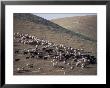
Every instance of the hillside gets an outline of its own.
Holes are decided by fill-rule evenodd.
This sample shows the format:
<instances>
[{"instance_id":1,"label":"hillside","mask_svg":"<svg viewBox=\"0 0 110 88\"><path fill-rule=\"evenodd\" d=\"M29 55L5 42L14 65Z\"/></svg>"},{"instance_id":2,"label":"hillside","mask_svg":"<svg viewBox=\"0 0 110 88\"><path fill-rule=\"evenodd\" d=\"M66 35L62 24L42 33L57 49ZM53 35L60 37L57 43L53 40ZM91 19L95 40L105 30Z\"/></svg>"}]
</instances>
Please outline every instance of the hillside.
<instances>
[{"instance_id":1,"label":"hillside","mask_svg":"<svg viewBox=\"0 0 110 88\"><path fill-rule=\"evenodd\" d=\"M50 20L53 22L63 27L72 31L80 34L90 38L94 40L97 40L97 16L95 15L90 15L86 16L82 16L68 17L56 19Z\"/></svg>"},{"instance_id":2,"label":"hillside","mask_svg":"<svg viewBox=\"0 0 110 88\"><path fill-rule=\"evenodd\" d=\"M52 43L57 45L62 44L67 47L71 47L75 49L80 49L78 50L84 49L84 52L89 52L90 55L94 55L96 58L97 60L97 44L96 40L92 39L92 38L81 34L76 31L71 30L58 25L58 24L52 22L43 18L32 14L26 13L14 13L13 16L13 26L14 34L18 32L21 34L28 34L32 36L36 36L38 39L43 40L47 40ZM97 64L89 64L86 68L82 69L79 67L75 67L75 63L71 64L72 60L70 59L67 60L66 63L62 62L56 62L60 65L57 67L52 66L55 64L52 59L52 57L50 54L50 59L44 60L38 57L37 59L37 56L39 55L35 55L35 57L30 57L34 54L31 54L31 52L27 54L24 54L25 50L29 50L35 49L36 46L25 42L25 43L22 42L23 36L19 38L19 36L15 37L14 35L14 56L13 61L14 75L96 75L97 73ZM40 52L40 51L44 52L44 50L42 51L42 48L40 44L39 47L38 52ZM24 36L24 41L30 40L29 36L28 38L27 36L26 40ZM16 49L18 51L15 53ZM86 34L86 29L85 32ZM72 69L71 67L72 65ZM20 71L21 69L21 73ZM80 27L81 29L81 26Z\"/></svg>"},{"instance_id":3,"label":"hillside","mask_svg":"<svg viewBox=\"0 0 110 88\"><path fill-rule=\"evenodd\" d=\"M14 17L19 19L20 20L28 21L33 22L37 24L42 24L48 27L48 29L53 30L51 31L62 32L68 34L72 36L76 36L81 38L82 39L88 40L89 41L96 42L96 39L94 39L88 36L82 34L83 32L82 33L78 32L78 29L77 31L69 30L67 29L70 29L65 27L66 25L67 24L63 24L65 25L64 28L62 24L60 27L59 23L58 25L56 21L56 24L54 21L54 23L41 17L31 14L15 14ZM76 29L78 28L74 28L74 30ZM81 26L82 28L82 25L78 25ZM87 34L86 30L85 31ZM68 23L67 25L69 25Z\"/></svg>"},{"instance_id":4,"label":"hillside","mask_svg":"<svg viewBox=\"0 0 110 88\"><path fill-rule=\"evenodd\" d=\"M96 55L96 41L92 40L92 39L79 34L80 33L72 32L72 30L69 30L58 25L52 22L38 16L36 16L32 14L22 14L17 13L15 14L14 15L14 32L26 33L37 36L42 39L46 39L50 41L55 43L60 44L60 43L66 45L66 46L70 46L76 48L84 48L86 51L91 52Z\"/></svg>"}]
</instances>

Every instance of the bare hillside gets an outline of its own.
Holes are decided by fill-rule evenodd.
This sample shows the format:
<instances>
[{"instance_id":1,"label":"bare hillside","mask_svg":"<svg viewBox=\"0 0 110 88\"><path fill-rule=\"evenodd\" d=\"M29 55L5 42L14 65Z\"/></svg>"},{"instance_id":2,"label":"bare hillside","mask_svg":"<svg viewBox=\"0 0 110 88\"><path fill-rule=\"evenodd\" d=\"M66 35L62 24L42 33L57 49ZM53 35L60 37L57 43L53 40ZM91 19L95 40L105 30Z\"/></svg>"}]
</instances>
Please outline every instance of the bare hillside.
<instances>
[{"instance_id":1,"label":"bare hillside","mask_svg":"<svg viewBox=\"0 0 110 88\"><path fill-rule=\"evenodd\" d=\"M87 16L82 16L68 17L56 19L50 20L53 22L61 26L70 30L81 34L88 37L93 39L96 40L97 40L97 16L95 15L89 15Z\"/></svg>"}]
</instances>

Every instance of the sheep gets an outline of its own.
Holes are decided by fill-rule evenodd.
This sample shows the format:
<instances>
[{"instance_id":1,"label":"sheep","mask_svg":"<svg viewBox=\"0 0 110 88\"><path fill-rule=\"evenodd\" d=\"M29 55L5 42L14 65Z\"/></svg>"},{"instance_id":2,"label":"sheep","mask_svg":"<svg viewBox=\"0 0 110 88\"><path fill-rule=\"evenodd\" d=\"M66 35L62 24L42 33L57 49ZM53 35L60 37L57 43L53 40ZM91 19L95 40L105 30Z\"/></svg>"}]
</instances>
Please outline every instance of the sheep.
<instances>
[{"instance_id":1,"label":"sheep","mask_svg":"<svg viewBox=\"0 0 110 88\"><path fill-rule=\"evenodd\" d=\"M15 61L19 61L21 59L15 59Z\"/></svg>"},{"instance_id":2,"label":"sheep","mask_svg":"<svg viewBox=\"0 0 110 88\"><path fill-rule=\"evenodd\" d=\"M72 66L71 65L70 70L73 70L74 68L74 66Z\"/></svg>"},{"instance_id":3,"label":"sheep","mask_svg":"<svg viewBox=\"0 0 110 88\"><path fill-rule=\"evenodd\" d=\"M35 66L32 64L27 64L25 65L29 68L33 68Z\"/></svg>"},{"instance_id":4,"label":"sheep","mask_svg":"<svg viewBox=\"0 0 110 88\"><path fill-rule=\"evenodd\" d=\"M89 59L83 58L81 59L79 59L76 63L76 67L80 66L82 69L88 65L90 61Z\"/></svg>"},{"instance_id":5,"label":"sheep","mask_svg":"<svg viewBox=\"0 0 110 88\"><path fill-rule=\"evenodd\" d=\"M24 71L24 67L20 68L18 68L16 69L18 73L22 73Z\"/></svg>"},{"instance_id":6,"label":"sheep","mask_svg":"<svg viewBox=\"0 0 110 88\"><path fill-rule=\"evenodd\" d=\"M86 54L84 53L84 49L80 48L82 49L77 49L70 47L65 46L62 44L56 44L47 40L40 39L35 36L34 36L27 34L21 34L18 32L16 33L14 33L14 37L16 38L20 38L19 41L20 39L20 43L24 44L33 45L34 47L34 48L30 50L28 49L24 49L23 52L24 55L29 55L31 56L26 56L26 60L27 59L31 58L30 59L37 57L35 58L39 59L37 58L46 60L49 59L53 58L52 59L57 61L57 64L58 66L58 63L62 63L68 66L70 66L70 69L73 69L74 68L73 63L77 63L74 65L77 67L79 66L83 68L87 66L87 61L90 64L92 64L96 62L96 58L95 57L88 54ZM56 62L53 61L53 65L55 66L57 66L55 65L56 63ZM72 60L71 63L66 61L71 60ZM17 54L18 52L19 51L15 52Z\"/></svg>"},{"instance_id":7,"label":"sheep","mask_svg":"<svg viewBox=\"0 0 110 88\"><path fill-rule=\"evenodd\" d=\"M57 67L58 63L57 61L55 62L53 62L52 65L53 67Z\"/></svg>"},{"instance_id":8,"label":"sheep","mask_svg":"<svg viewBox=\"0 0 110 88\"><path fill-rule=\"evenodd\" d=\"M15 54L18 54L19 53L19 49L15 49Z\"/></svg>"},{"instance_id":9,"label":"sheep","mask_svg":"<svg viewBox=\"0 0 110 88\"><path fill-rule=\"evenodd\" d=\"M29 59L31 57L27 56L26 59Z\"/></svg>"},{"instance_id":10,"label":"sheep","mask_svg":"<svg viewBox=\"0 0 110 88\"><path fill-rule=\"evenodd\" d=\"M29 53L26 49L24 49L23 54L26 55Z\"/></svg>"}]
</instances>

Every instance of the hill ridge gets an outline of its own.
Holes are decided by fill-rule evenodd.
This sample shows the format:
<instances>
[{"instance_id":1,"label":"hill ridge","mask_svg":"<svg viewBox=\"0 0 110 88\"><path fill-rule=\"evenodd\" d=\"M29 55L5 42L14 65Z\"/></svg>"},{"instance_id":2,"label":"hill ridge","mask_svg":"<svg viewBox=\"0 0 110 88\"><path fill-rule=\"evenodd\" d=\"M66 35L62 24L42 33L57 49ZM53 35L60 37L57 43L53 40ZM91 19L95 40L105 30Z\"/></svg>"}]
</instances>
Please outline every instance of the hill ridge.
<instances>
[{"instance_id":1,"label":"hill ridge","mask_svg":"<svg viewBox=\"0 0 110 88\"><path fill-rule=\"evenodd\" d=\"M98 41L96 40L95 40L86 36L85 36L81 34L67 29L55 23L43 18L39 16L33 15L35 14L27 13L16 13L15 12L14 17L19 19L22 20L20 19L30 21L36 23L45 25L49 27L49 29L50 29L57 32L63 32L68 34L72 36L77 36L81 38L82 39L83 39L94 42Z\"/></svg>"}]
</instances>

